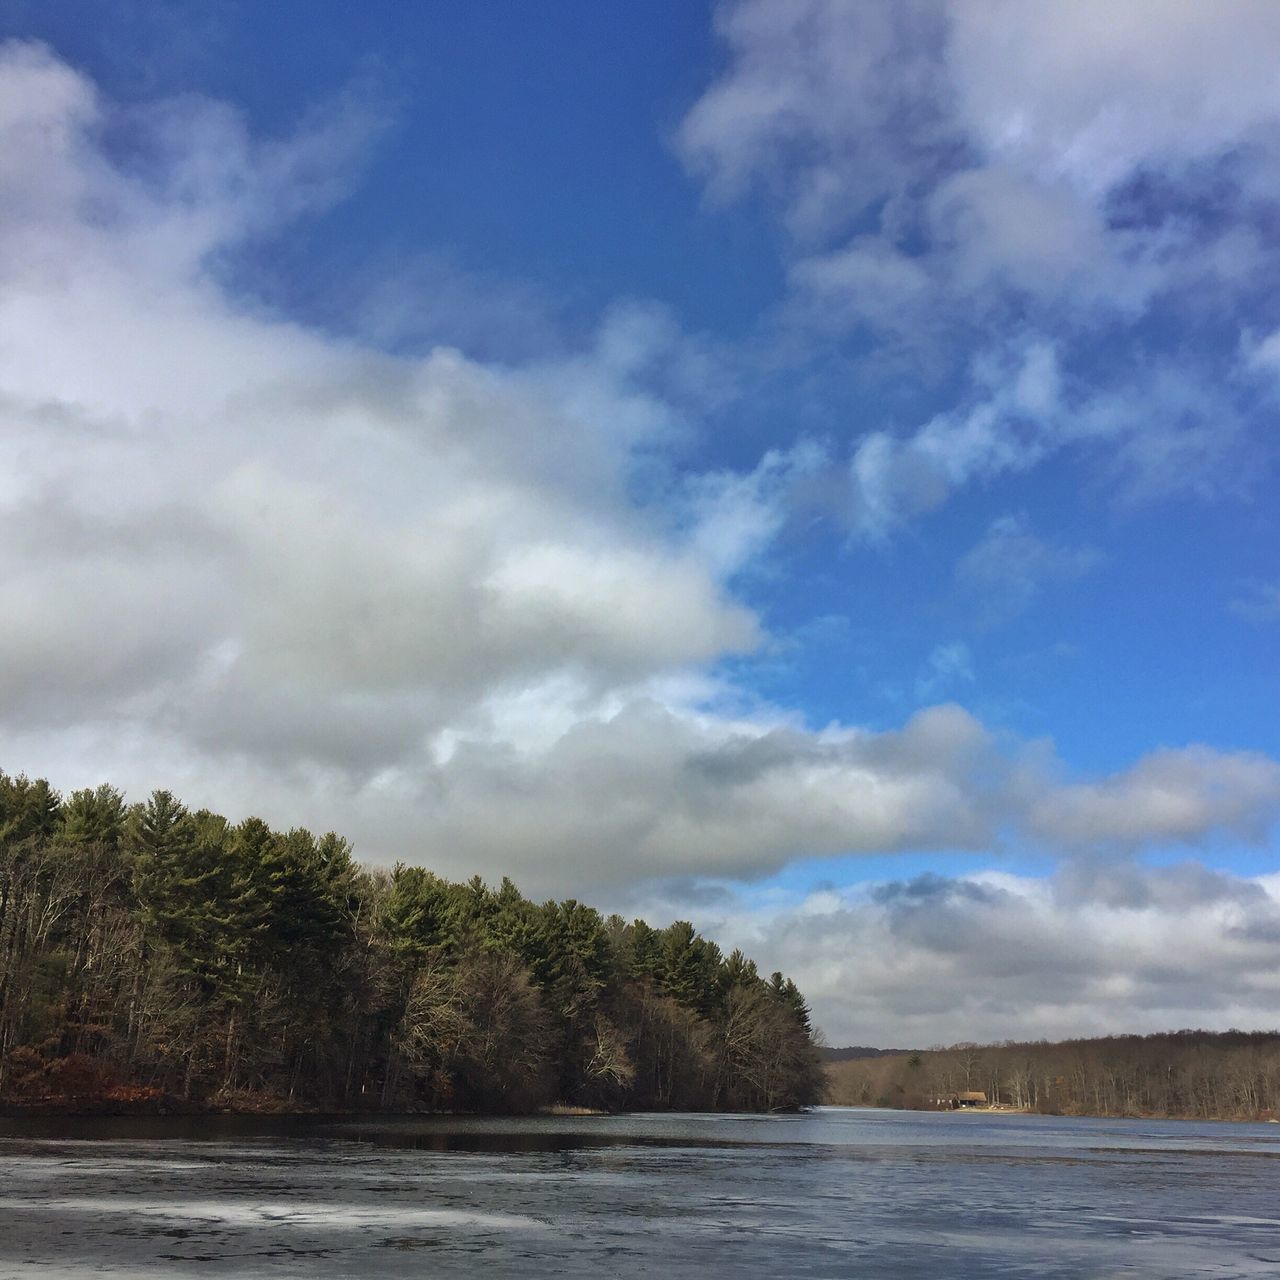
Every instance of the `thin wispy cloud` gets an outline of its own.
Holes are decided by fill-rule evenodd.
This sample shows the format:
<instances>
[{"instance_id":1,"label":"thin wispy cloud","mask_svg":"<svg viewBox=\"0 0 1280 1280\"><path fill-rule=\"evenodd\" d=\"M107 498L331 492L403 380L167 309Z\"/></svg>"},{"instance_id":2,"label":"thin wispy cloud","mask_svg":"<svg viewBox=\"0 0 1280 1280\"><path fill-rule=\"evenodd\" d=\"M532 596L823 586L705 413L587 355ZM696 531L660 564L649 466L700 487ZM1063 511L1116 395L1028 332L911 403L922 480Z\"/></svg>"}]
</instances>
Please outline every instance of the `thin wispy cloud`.
<instances>
[{"instance_id":1,"label":"thin wispy cloud","mask_svg":"<svg viewBox=\"0 0 1280 1280\"><path fill-rule=\"evenodd\" d=\"M1085 546L1073 547L1046 542L1035 533L1025 512L994 520L982 538L961 557L956 566L956 579L959 586L974 599L984 621L994 623L1013 617L1027 609L1047 584L1076 581L1097 569L1104 558L1096 548Z\"/></svg>"},{"instance_id":2,"label":"thin wispy cloud","mask_svg":"<svg viewBox=\"0 0 1280 1280\"><path fill-rule=\"evenodd\" d=\"M1237 615L1251 622L1265 622L1280 618L1280 583L1253 583L1230 601L1230 609Z\"/></svg>"}]
</instances>

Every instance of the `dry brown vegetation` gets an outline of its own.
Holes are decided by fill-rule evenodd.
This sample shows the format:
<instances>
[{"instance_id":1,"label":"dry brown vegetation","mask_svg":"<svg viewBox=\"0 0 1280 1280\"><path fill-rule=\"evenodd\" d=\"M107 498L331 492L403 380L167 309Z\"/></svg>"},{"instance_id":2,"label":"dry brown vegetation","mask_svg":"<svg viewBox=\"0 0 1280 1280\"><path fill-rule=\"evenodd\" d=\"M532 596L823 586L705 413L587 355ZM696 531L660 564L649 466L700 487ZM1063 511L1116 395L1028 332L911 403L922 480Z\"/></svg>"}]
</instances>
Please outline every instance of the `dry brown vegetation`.
<instances>
[{"instance_id":1,"label":"dry brown vegetation","mask_svg":"<svg viewBox=\"0 0 1280 1280\"><path fill-rule=\"evenodd\" d=\"M828 1101L834 1104L927 1109L963 1091L981 1090L994 1105L1049 1114L1255 1119L1280 1115L1280 1032L1227 1032L1183 1031L1145 1036L1122 1036L1051 1043L968 1044L875 1058L863 1058L827 1063Z\"/></svg>"}]
</instances>

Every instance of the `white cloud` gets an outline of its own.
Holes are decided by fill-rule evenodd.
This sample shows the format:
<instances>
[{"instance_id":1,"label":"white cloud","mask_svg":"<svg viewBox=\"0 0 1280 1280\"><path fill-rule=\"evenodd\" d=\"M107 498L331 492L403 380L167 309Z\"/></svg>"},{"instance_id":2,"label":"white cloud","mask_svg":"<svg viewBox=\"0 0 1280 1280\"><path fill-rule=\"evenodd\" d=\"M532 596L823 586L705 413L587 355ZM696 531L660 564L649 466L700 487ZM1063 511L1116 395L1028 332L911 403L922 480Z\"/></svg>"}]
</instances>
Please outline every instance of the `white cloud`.
<instances>
[{"instance_id":1,"label":"white cloud","mask_svg":"<svg viewBox=\"0 0 1280 1280\"><path fill-rule=\"evenodd\" d=\"M993 287L1029 295L1046 293L1081 304L1114 303L1126 309L1143 301L1152 280L1124 257L1125 240L1110 238L1101 212L1079 201L1072 192L1003 168L977 168L959 171L942 180L930 195L923 216L931 243L933 297L983 298Z\"/></svg>"},{"instance_id":2,"label":"white cloud","mask_svg":"<svg viewBox=\"0 0 1280 1280\"><path fill-rule=\"evenodd\" d=\"M973 481L1026 470L1062 443L1060 379L1053 345L1031 341L1001 360L978 362L973 377L978 396L969 406L937 415L906 438L875 431L862 438L851 455L851 522L866 538L882 539L912 517L941 505L953 490Z\"/></svg>"},{"instance_id":3,"label":"white cloud","mask_svg":"<svg viewBox=\"0 0 1280 1280\"><path fill-rule=\"evenodd\" d=\"M682 157L716 202L760 192L781 211L789 295L778 317L789 343L825 361L840 334L852 334L851 358L894 359L932 380L970 364L971 384L953 405L916 430L874 429L855 443L850 461L850 523L864 537L881 540L967 486L1026 471L1057 455L1081 455L1124 501L1150 501L1181 493L1210 498L1247 489L1259 472L1260 447L1241 402L1256 389L1224 363L1205 326L1225 326L1277 288L1269 230L1280 208L1280 19L1269 0L1230 0L1220 5L1140 0L1121 11L1101 0L1031 6L1014 0L850 6L837 0L735 0L716 10L726 65L685 118L677 140ZM1242 361L1255 374L1272 368L1270 337L1245 341ZM1017 403L1018 362L1043 375L1040 403ZM1002 372L985 382L971 370L985 359ZM1133 343L1133 359L1114 364L1106 352Z\"/></svg>"},{"instance_id":4,"label":"white cloud","mask_svg":"<svg viewBox=\"0 0 1280 1280\"><path fill-rule=\"evenodd\" d=\"M1093 1034L1137 1033L1191 1026L1217 1028L1274 1026L1280 986L1280 886L1274 877L1242 878L1186 864L1166 869L1127 868L1120 875L1047 880L988 871L958 878L930 875L851 890L815 892L802 901L773 904L711 899L694 910L695 919L726 944L741 946L767 969L776 967L796 977L830 1043L908 1048L963 1041L1029 1040ZM650 909L659 917L671 905L659 899Z\"/></svg>"},{"instance_id":5,"label":"white cloud","mask_svg":"<svg viewBox=\"0 0 1280 1280\"><path fill-rule=\"evenodd\" d=\"M0 418L11 463L0 499L0 567L12 605L2 642L6 722L15 734L40 723L158 724L209 751L316 761L366 775L500 690L573 672L596 690L712 659L757 643L756 620L726 595L697 534L672 536L664 516L641 509L626 497L633 452L661 445L680 429L678 409L642 386L637 372L656 370L680 394L702 394L696 354L654 309L620 308L605 320L594 350L510 367L477 364L446 348L402 360L277 319L225 293L207 265L230 244L335 193L348 169L350 139L369 135L364 113L350 103L286 141L259 144L226 107L186 99L123 113L41 46L6 45L0 58L0 168L6 236L0 254ZM130 129L140 161L121 168L97 144L104 129Z\"/></svg>"},{"instance_id":6,"label":"white cloud","mask_svg":"<svg viewBox=\"0 0 1280 1280\"><path fill-rule=\"evenodd\" d=\"M959 113L990 157L1037 176L1064 178L1087 193L1103 193L1143 168L1181 167L1219 158L1243 146L1274 148L1280 112L1280 84L1274 55L1280 47L1280 14L1269 0L1235 0L1208 6L1192 0L1133 0L1120 7L1098 0L1030 7L1013 0L979 0L950 8L946 55L959 100Z\"/></svg>"},{"instance_id":7,"label":"white cloud","mask_svg":"<svg viewBox=\"0 0 1280 1280\"><path fill-rule=\"evenodd\" d=\"M825 466L822 452L802 447L767 457L748 474L693 477L671 504L641 504L632 493L637 466L681 437L684 405L716 396L715 361L652 307L619 307L585 351L510 365L479 363L447 348L400 358L278 318L223 288L209 265L222 250L339 188L366 123L335 116L296 139L261 145L225 109L185 102L121 120L83 78L39 48L8 45L0 56L0 426L9 462L0 491L0 566L8 623L0 637L0 758L69 787L110 778L135 794L168 785L196 804L348 832L366 857L423 859L453 874L519 872L532 889L569 891L681 873L762 874L798 855L992 845L1006 830L1077 841L1197 840L1218 831L1253 832L1274 813L1275 778L1257 763L1244 786L1236 758L1195 753L1178 776L1200 807L1173 820L1152 800L1136 820L1111 793L1151 795L1158 767L1066 791L958 707L932 708L893 733L835 726L818 732L716 680L716 661L757 644L763 627L729 589L777 532L791 498ZM922 426L910 439L871 438L854 459L859 524L887 530L953 487L1027 466L1062 436L1063 394L1052 348L1029 342L974 368L974 403ZM97 142L107 126L135 129L147 166L123 170ZM336 149L338 177L319 162Z\"/></svg>"},{"instance_id":8,"label":"white cloud","mask_svg":"<svg viewBox=\"0 0 1280 1280\"><path fill-rule=\"evenodd\" d=\"M848 459L848 482L840 512L856 534L868 542L885 542L965 489L1023 474L1068 453L1089 463L1095 475L1110 486L1120 504L1132 505L1184 494L1207 500L1250 493L1259 483L1267 450L1251 432L1249 418L1199 370L1171 358L1138 363L1113 384L1099 378L1091 387L1064 377L1056 344L1043 338L1025 339L981 353L971 362L967 392L955 404L908 432L870 431L856 440Z\"/></svg>"},{"instance_id":9,"label":"white cloud","mask_svg":"<svg viewBox=\"0 0 1280 1280\"><path fill-rule=\"evenodd\" d=\"M845 330L935 378L982 347L1013 348L1032 330L1051 338L1064 372L1095 356L1099 331L1127 340L1139 324L1155 325L1172 353L1165 370L1158 356L1139 358L1113 376L1112 398L1146 402L1150 383L1180 382L1188 417L1210 400L1206 419L1192 423L1174 413L1126 433L1113 478L1127 498L1222 489L1222 440L1238 436L1230 379L1201 335L1207 316L1227 324L1243 303L1272 296L1277 284L1269 239L1280 191L1280 17L1270 0L1137 0L1120 8L1103 0L1029 5L1016 0L852 5L836 0L731 0L718 6L717 26L727 55L724 68L686 116L677 141L686 164L718 202L761 191L782 212L790 296L782 312L791 342L824 354ZM877 527L934 507L953 485L926 459L875 434L866 442L855 467L855 485L869 491L857 522ZM1184 367L1186 349L1201 350L1203 368ZM1256 368L1268 364L1265 340L1250 357ZM875 505L887 488L898 492L889 509ZM1183 342L1168 335L1185 325L1194 336Z\"/></svg>"},{"instance_id":10,"label":"white cloud","mask_svg":"<svg viewBox=\"0 0 1280 1280\"><path fill-rule=\"evenodd\" d=\"M713 199L728 200L759 183L776 192L793 227L803 236L854 216L869 203L909 183L916 165L953 139L931 98L941 20L935 6L913 2L850 7L824 0L781 5L755 1L719 6L715 23L731 55L728 70L697 102L680 127L678 142L689 167L705 177Z\"/></svg>"},{"instance_id":11,"label":"white cloud","mask_svg":"<svg viewBox=\"0 0 1280 1280\"><path fill-rule=\"evenodd\" d=\"M1194 842L1212 831L1228 832L1242 840L1261 842L1280 814L1280 764L1264 756L1245 752L1223 754L1195 746L1179 750L1153 751L1128 770L1101 782L1064 785L1046 794L1031 810L1029 827L1059 846L1139 845L1151 840Z\"/></svg>"}]
</instances>

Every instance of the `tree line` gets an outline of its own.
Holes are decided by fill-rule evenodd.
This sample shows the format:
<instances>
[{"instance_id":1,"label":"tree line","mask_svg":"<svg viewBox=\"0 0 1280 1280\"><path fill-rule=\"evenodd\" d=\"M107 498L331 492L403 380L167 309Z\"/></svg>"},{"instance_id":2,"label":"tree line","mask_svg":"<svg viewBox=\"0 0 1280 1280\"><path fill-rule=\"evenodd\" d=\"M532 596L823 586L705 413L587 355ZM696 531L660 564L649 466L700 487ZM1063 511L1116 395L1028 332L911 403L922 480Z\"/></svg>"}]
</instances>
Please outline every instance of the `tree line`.
<instances>
[{"instance_id":1,"label":"tree line","mask_svg":"<svg viewBox=\"0 0 1280 1280\"><path fill-rule=\"evenodd\" d=\"M829 1100L837 1104L921 1108L935 1108L964 1092L982 1092L993 1105L1050 1114L1112 1116L1160 1116L1211 1119L1280 1116L1280 1032L1214 1032L1187 1030L1142 1036L1126 1035L1064 1041L981 1045L966 1043L885 1057L832 1062L827 1067Z\"/></svg>"},{"instance_id":2,"label":"tree line","mask_svg":"<svg viewBox=\"0 0 1280 1280\"><path fill-rule=\"evenodd\" d=\"M340 835L275 830L255 816L236 823L206 810L190 811L167 790L133 805L107 784L61 797L45 780L0 774L0 1097L13 1100L99 1097L142 1104L169 1099L233 1107L298 1106L522 1112L555 1102L596 1109L771 1110L816 1102L824 1084L805 1001L793 982L776 973L766 978L739 950L727 955L682 920L663 929L601 913L574 900L532 902L507 878L495 889L478 878L455 884L417 866L366 867Z\"/></svg>"}]
</instances>

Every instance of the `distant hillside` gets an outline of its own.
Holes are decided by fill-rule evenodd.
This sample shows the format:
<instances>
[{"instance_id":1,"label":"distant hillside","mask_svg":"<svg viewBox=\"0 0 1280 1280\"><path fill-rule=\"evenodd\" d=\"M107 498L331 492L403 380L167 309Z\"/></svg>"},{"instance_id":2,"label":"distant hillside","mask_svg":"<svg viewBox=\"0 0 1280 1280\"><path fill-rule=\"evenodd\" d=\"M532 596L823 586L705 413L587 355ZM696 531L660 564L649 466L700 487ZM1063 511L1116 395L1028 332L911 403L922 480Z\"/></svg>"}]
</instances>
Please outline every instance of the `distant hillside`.
<instances>
[{"instance_id":1,"label":"distant hillside","mask_svg":"<svg viewBox=\"0 0 1280 1280\"><path fill-rule=\"evenodd\" d=\"M861 1059L868 1059L909 1054L914 1050L884 1049L868 1046L849 1046L845 1047L822 1047L819 1052L823 1061L829 1063L835 1063Z\"/></svg>"},{"instance_id":2,"label":"distant hillside","mask_svg":"<svg viewBox=\"0 0 1280 1280\"><path fill-rule=\"evenodd\" d=\"M1181 1031L1144 1036L1133 1035L1050 1043L960 1044L945 1048L904 1053L858 1048L824 1050L829 1103L928 1110L964 1092L981 1092L996 1106L1051 1114L1253 1118L1280 1116L1280 1032L1231 1032Z\"/></svg>"}]
</instances>

